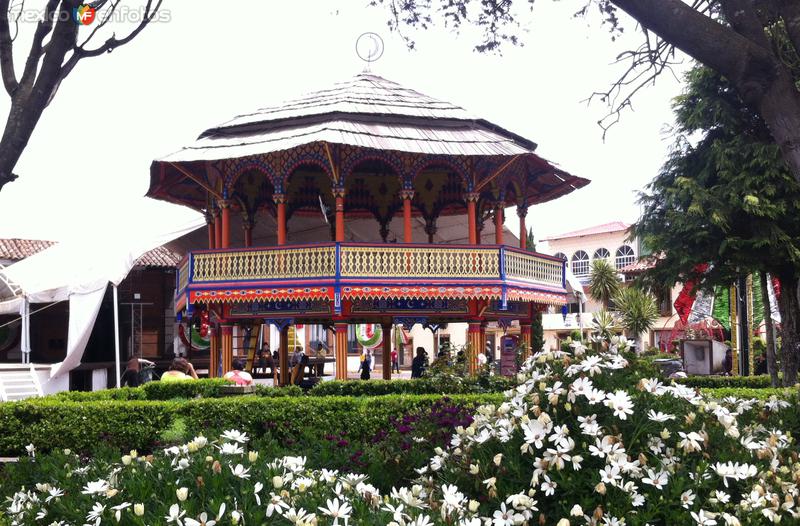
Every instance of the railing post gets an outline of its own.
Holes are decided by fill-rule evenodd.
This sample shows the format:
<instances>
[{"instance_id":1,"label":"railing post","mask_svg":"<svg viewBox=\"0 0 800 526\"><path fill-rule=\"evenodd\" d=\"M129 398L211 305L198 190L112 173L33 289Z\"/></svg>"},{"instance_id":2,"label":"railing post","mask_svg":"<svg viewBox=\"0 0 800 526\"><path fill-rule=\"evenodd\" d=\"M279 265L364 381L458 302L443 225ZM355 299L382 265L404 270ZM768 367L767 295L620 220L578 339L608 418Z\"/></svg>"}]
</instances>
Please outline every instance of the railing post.
<instances>
[{"instance_id":1,"label":"railing post","mask_svg":"<svg viewBox=\"0 0 800 526\"><path fill-rule=\"evenodd\" d=\"M335 264L334 299L334 309L336 315L341 314L342 309L341 300L341 242L335 242Z\"/></svg>"}]
</instances>

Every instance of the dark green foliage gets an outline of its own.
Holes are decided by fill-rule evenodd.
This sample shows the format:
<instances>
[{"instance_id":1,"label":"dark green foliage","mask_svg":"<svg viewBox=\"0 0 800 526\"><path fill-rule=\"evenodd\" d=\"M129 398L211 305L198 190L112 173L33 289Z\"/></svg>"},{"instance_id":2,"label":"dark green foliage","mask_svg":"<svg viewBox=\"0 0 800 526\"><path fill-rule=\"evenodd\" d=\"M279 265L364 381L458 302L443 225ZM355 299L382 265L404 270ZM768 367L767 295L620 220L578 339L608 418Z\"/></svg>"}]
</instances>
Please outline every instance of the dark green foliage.
<instances>
[{"instance_id":1,"label":"dark green foliage","mask_svg":"<svg viewBox=\"0 0 800 526\"><path fill-rule=\"evenodd\" d=\"M287 445L300 440L315 440L345 430L358 440L365 440L387 426L390 417L427 407L441 399L441 395L390 395L378 397L299 397L290 396L266 397L249 395L223 398L202 398L186 400L151 401L129 400L100 400L79 402L47 399L0 403L0 456L24 455L26 445L32 443L40 451L68 448L78 452L90 452L101 448L149 450L161 444L162 437L179 441L181 430L188 435L204 434L208 436L232 428L244 431L259 439L273 439ZM454 403L474 405L501 401L501 394L450 396Z\"/></svg>"},{"instance_id":2,"label":"dark green foliage","mask_svg":"<svg viewBox=\"0 0 800 526\"><path fill-rule=\"evenodd\" d=\"M544 339L542 318L542 314L537 312L534 317L531 327L531 339L532 353L538 352L542 350L544 346Z\"/></svg>"},{"instance_id":3,"label":"dark green foliage","mask_svg":"<svg viewBox=\"0 0 800 526\"><path fill-rule=\"evenodd\" d=\"M67 391L48 396L48 399L71 401L126 400L169 400L179 398L218 398L226 395L223 391L223 387L233 385L230 381L219 378L179 382L150 382L136 388L109 389L91 392ZM296 386L289 386L282 388L274 388L262 385L255 385L255 395L266 397L283 396L297 396L302 395L302 389Z\"/></svg>"},{"instance_id":4,"label":"dark green foliage","mask_svg":"<svg viewBox=\"0 0 800 526\"><path fill-rule=\"evenodd\" d=\"M758 389L771 387L769 375L760 375L758 376L749 376L745 377L737 376L693 376L686 378L677 380L680 384L698 388L741 388Z\"/></svg>"},{"instance_id":5,"label":"dark green foliage","mask_svg":"<svg viewBox=\"0 0 800 526\"><path fill-rule=\"evenodd\" d=\"M366 382L344 381L329 381L319 383L308 392L310 396L377 396L395 394L464 394L499 393L516 385L514 379L501 376L480 376L473 378L466 378L450 375L443 379L441 375L434 378L425 378L410 380L373 380Z\"/></svg>"}]
</instances>

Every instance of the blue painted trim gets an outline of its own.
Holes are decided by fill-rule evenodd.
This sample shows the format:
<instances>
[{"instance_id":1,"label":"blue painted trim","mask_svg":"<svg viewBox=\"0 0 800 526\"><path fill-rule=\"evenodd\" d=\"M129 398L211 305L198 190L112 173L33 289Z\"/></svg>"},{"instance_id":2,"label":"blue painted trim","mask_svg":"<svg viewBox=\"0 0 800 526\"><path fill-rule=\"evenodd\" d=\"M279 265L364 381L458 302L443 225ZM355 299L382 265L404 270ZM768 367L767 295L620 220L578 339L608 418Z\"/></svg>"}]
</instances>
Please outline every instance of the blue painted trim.
<instances>
[{"instance_id":1,"label":"blue painted trim","mask_svg":"<svg viewBox=\"0 0 800 526\"><path fill-rule=\"evenodd\" d=\"M499 253L499 258L500 280L504 281L506 280L505 261L505 247L501 245Z\"/></svg>"},{"instance_id":2,"label":"blue painted trim","mask_svg":"<svg viewBox=\"0 0 800 526\"><path fill-rule=\"evenodd\" d=\"M335 269L334 300L334 312L337 316L342 314L341 289L341 243L336 241L335 248Z\"/></svg>"},{"instance_id":3,"label":"blue painted trim","mask_svg":"<svg viewBox=\"0 0 800 526\"><path fill-rule=\"evenodd\" d=\"M508 309L507 291L507 287L506 285L502 285L501 298L501 302L499 308L499 310L504 311Z\"/></svg>"},{"instance_id":4,"label":"blue painted trim","mask_svg":"<svg viewBox=\"0 0 800 526\"><path fill-rule=\"evenodd\" d=\"M566 289L566 260L562 260L562 288Z\"/></svg>"}]
</instances>

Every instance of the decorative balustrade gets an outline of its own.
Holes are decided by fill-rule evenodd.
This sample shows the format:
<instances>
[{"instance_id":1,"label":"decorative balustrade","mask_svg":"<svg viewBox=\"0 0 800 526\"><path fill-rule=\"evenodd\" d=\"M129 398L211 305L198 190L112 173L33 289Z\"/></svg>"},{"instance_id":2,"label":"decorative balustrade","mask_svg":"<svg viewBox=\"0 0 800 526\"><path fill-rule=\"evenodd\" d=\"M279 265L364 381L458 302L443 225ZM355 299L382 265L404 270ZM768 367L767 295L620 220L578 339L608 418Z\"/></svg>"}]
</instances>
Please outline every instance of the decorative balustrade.
<instances>
[{"instance_id":1,"label":"decorative balustrade","mask_svg":"<svg viewBox=\"0 0 800 526\"><path fill-rule=\"evenodd\" d=\"M564 274L563 261L546 258L534 253L519 252L506 249L504 252L504 265L505 274L507 279L526 281L554 285L562 285Z\"/></svg>"},{"instance_id":2,"label":"decorative balustrade","mask_svg":"<svg viewBox=\"0 0 800 526\"><path fill-rule=\"evenodd\" d=\"M415 278L446 278L499 279L499 267L498 248L430 246L390 246L380 245L362 246L342 245L341 250L341 277Z\"/></svg>"},{"instance_id":3,"label":"decorative balustrade","mask_svg":"<svg viewBox=\"0 0 800 526\"><path fill-rule=\"evenodd\" d=\"M373 283L382 279L429 283L431 279L457 283L482 283L541 286L560 289L563 285L563 262L549 257L506 247L492 246L440 245L392 245L345 243L317 245L277 247L253 249L206 251L191 253L178 269L176 294L181 294L194 285L211 285L224 282L265 282L262 286L269 286L269 282L289 280L301 283L305 280L333 285L363 281Z\"/></svg>"}]
</instances>

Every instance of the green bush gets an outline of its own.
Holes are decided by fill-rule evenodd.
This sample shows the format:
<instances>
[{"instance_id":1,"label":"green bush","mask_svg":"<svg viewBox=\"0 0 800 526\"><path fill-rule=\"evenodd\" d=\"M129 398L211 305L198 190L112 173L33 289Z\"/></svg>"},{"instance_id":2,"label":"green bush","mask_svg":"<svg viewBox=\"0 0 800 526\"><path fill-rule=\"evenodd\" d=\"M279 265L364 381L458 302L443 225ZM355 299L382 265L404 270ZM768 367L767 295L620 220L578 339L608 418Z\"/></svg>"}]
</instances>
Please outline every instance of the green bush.
<instances>
[{"instance_id":1,"label":"green bush","mask_svg":"<svg viewBox=\"0 0 800 526\"><path fill-rule=\"evenodd\" d=\"M455 375L439 376L432 378L425 378L406 380L372 380L367 382L345 381L333 381L321 382L314 386L308 393L313 396L378 396L396 394L465 394L500 393L514 386L515 379L501 376L483 376L475 378L465 378Z\"/></svg>"},{"instance_id":2,"label":"green bush","mask_svg":"<svg viewBox=\"0 0 800 526\"><path fill-rule=\"evenodd\" d=\"M69 448L81 452L91 452L100 448L123 450L134 448L147 451L161 444L162 439L179 440L181 432L210 434L232 428L248 432L256 439L275 440L289 444L302 440L319 440L327 434L345 431L355 439L367 441L380 429L387 427L391 417L429 406L443 397L439 395L392 395L377 397L315 397L281 396L269 397L248 395L222 398L205 398L163 401L115 400L67 401L47 398L0 404L0 456L24 455L26 445L34 444L39 451ZM501 395L458 395L449 397L454 403L475 405L500 401Z\"/></svg>"},{"instance_id":3,"label":"green bush","mask_svg":"<svg viewBox=\"0 0 800 526\"><path fill-rule=\"evenodd\" d=\"M81 402L107 400L149 400L153 401L178 399L203 398L218 398L227 395L224 391L224 386L233 385L230 381L220 378L178 382L148 382L137 388L124 387L119 389L108 389L91 392L68 391L54 394L45 398L59 400ZM303 394L302 389L297 386L290 386L283 388L275 388L263 385L255 385L255 394L264 397L289 396L298 396Z\"/></svg>"},{"instance_id":4,"label":"green bush","mask_svg":"<svg viewBox=\"0 0 800 526\"><path fill-rule=\"evenodd\" d=\"M682 384L690 387L701 388L748 388L752 389L771 388L770 378L766 375L761 375L757 376L692 376L685 378L676 380Z\"/></svg>"},{"instance_id":5,"label":"green bush","mask_svg":"<svg viewBox=\"0 0 800 526\"><path fill-rule=\"evenodd\" d=\"M728 397L733 397L747 399L757 399L764 400L774 396L781 399L796 403L800 392L797 388L753 388L731 387L723 387L721 388L702 388L701 391L705 394L716 399Z\"/></svg>"},{"instance_id":6,"label":"green bush","mask_svg":"<svg viewBox=\"0 0 800 526\"><path fill-rule=\"evenodd\" d=\"M42 399L0 404L0 455L24 455L25 446L32 443L41 450L70 448L75 451L88 452L104 446L115 448L147 448L152 446L155 439L172 422L175 403L134 400L104 400L81 402Z\"/></svg>"}]
</instances>

